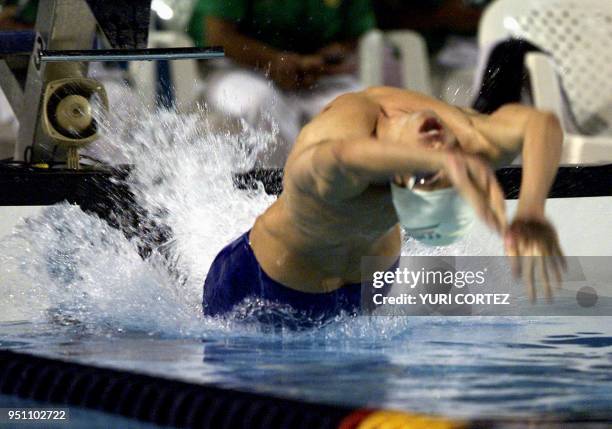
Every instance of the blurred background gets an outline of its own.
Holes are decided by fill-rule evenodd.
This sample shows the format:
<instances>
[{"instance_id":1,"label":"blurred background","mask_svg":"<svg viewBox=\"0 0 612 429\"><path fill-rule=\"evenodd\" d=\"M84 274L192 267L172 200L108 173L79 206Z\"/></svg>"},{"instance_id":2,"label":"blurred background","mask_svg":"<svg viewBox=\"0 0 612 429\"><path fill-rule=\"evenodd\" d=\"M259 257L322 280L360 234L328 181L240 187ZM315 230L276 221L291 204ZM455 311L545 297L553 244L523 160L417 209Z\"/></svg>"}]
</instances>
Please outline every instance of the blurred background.
<instances>
[{"instance_id":1,"label":"blurred background","mask_svg":"<svg viewBox=\"0 0 612 429\"><path fill-rule=\"evenodd\" d=\"M111 106L133 102L155 109L172 107L186 112L204 105L230 130L234 121L245 121L254 126L276 127L279 143L263 162L264 166L281 167L301 127L337 95L375 85L390 85L419 91L459 106L469 106L485 113L503 101L523 101L557 113L561 118L567 135L563 163L597 163L611 160L612 87L610 81L612 58L612 13L608 0L579 1L583 11L576 10L576 0L204 0L152 0L148 45L155 48L221 46L226 50L224 59L199 61L91 63L89 74L105 84ZM0 31L33 29L37 20L38 0L6 0L0 2ZM0 93L0 159L11 158L19 124L4 95Z\"/></svg>"}]
</instances>

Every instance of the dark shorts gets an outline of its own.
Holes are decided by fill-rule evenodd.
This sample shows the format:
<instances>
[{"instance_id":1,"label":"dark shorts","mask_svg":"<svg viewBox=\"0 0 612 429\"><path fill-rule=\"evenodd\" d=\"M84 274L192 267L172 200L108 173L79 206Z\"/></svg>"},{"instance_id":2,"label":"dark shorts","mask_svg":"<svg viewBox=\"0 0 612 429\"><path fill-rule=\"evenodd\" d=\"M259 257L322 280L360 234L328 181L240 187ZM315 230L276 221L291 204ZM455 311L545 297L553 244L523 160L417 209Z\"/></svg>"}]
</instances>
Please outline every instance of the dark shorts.
<instances>
[{"instance_id":1,"label":"dark shorts","mask_svg":"<svg viewBox=\"0 0 612 429\"><path fill-rule=\"evenodd\" d=\"M259 298L281 304L285 304L298 311L304 316L319 320L337 315L344 311L350 314L357 313L360 307L361 299L361 284L348 284L331 292L325 293L306 293L289 288L272 279L265 273L256 259L249 243L249 231L244 234L221 250L214 260L204 283L203 302L203 313L212 316L226 314L247 298Z\"/></svg>"}]
</instances>

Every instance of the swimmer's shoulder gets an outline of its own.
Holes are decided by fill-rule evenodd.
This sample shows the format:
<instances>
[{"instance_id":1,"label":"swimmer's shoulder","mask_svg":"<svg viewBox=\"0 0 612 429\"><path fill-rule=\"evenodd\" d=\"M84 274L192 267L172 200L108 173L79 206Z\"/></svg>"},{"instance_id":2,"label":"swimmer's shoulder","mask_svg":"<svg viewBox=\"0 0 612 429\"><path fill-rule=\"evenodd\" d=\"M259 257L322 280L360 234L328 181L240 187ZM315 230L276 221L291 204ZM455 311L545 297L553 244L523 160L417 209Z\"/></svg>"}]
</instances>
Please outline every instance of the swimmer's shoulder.
<instances>
[{"instance_id":1,"label":"swimmer's shoulder","mask_svg":"<svg viewBox=\"0 0 612 429\"><path fill-rule=\"evenodd\" d=\"M296 141L295 150L301 151L310 146L326 141L353 139L370 136L375 128L380 111L380 106L367 97L361 92L352 92L341 95L328 104L307 124L301 130Z\"/></svg>"},{"instance_id":2,"label":"swimmer's shoulder","mask_svg":"<svg viewBox=\"0 0 612 429\"><path fill-rule=\"evenodd\" d=\"M409 96L422 97L431 98L420 93L406 89L388 86L371 86L359 92L361 94L366 97L375 98L395 96Z\"/></svg>"},{"instance_id":3,"label":"swimmer's shoulder","mask_svg":"<svg viewBox=\"0 0 612 429\"><path fill-rule=\"evenodd\" d=\"M412 107L425 106L440 103L439 101L427 95L406 89L384 86L374 86L361 91L359 95L368 99L382 108L389 110L393 110L397 108L401 110Z\"/></svg>"},{"instance_id":4,"label":"swimmer's shoulder","mask_svg":"<svg viewBox=\"0 0 612 429\"><path fill-rule=\"evenodd\" d=\"M469 117L486 116L488 116L479 112L472 108L468 107L459 106L455 106L456 108Z\"/></svg>"},{"instance_id":5,"label":"swimmer's shoulder","mask_svg":"<svg viewBox=\"0 0 612 429\"><path fill-rule=\"evenodd\" d=\"M478 112L473 109L464 107L458 107L461 111L471 123L474 129L474 135L478 136L478 140L481 146L486 146L486 151L493 160L495 164L502 164L512 160L520 151L523 146L525 115L534 109L517 104L507 104L490 114L485 114Z\"/></svg>"}]
</instances>

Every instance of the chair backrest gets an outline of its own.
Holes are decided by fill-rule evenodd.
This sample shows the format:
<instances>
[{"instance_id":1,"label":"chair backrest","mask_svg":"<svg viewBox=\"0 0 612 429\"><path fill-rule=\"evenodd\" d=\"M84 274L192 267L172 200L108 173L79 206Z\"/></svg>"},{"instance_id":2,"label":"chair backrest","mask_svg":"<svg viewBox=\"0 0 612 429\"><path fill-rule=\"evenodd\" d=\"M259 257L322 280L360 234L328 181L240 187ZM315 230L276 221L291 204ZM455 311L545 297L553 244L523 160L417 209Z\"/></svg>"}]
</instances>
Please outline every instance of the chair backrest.
<instances>
[{"instance_id":1,"label":"chair backrest","mask_svg":"<svg viewBox=\"0 0 612 429\"><path fill-rule=\"evenodd\" d=\"M479 34L479 43L481 47L489 46L496 41L512 37L524 39L538 46L550 54L554 61L578 128L586 134L612 133L612 0L497 0L487 8L480 23Z\"/></svg>"},{"instance_id":2,"label":"chair backrest","mask_svg":"<svg viewBox=\"0 0 612 429\"><path fill-rule=\"evenodd\" d=\"M376 28L365 33L361 38L359 44L359 70L360 80L363 86L376 86L385 84L385 68L387 64L385 55L386 47L391 46L399 55L402 83L404 88L430 95L432 91L429 62L425 40L420 34L410 30L403 30L384 32Z\"/></svg>"}]
</instances>

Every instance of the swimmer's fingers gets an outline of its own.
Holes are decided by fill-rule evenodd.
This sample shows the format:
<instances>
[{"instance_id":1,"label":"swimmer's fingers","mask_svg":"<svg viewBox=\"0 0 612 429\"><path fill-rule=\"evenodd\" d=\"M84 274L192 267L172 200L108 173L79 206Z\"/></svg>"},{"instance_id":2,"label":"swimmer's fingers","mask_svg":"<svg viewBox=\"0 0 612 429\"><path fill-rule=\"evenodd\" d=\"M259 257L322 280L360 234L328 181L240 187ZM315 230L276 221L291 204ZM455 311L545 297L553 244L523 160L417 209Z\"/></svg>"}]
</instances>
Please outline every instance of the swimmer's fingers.
<instances>
[{"instance_id":1,"label":"swimmer's fingers","mask_svg":"<svg viewBox=\"0 0 612 429\"><path fill-rule=\"evenodd\" d=\"M515 254L513 255L509 255L510 262L512 273L515 278L520 278L522 275L522 268L521 259L522 258Z\"/></svg>"},{"instance_id":2,"label":"swimmer's fingers","mask_svg":"<svg viewBox=\"0 0 612 429\"><path fill-rule=\"evenodd\" d=\"M507 233L504 242L505 252L509 259L510 264L513 276L516 278L520 278L521 274L521 259L517 248L516 243Z\"/></svg>"},{"instance_id":3,"label":"swimmer's fingers","mask_svg":"<svg viewBox=\"0 0 612 429\"><path fill-rule=\"evenodd\" d=\"M565 258L557 241L551 247L548 259L554 276L555 280L554 284L556 289L561 289L562 281L562 273L566 271L566 263Z\"/></svg>"},{"instance_id":4,"label":"swimmer's fingers","mask_svg":"<svg viewBox=\"0 0 612 429\"><path fill-rule=\"evenodd\" d=\"M553 297L548 270L548 264L547 260L550 257L544 256L538 257L540 261L539 266L540 264L540 273L543 281L544 295L545 299L550 303L553 299Z\"/></svg>"},{"instance_id":5,"label":"swimmer's fingers","mask_svg":"<svg viewBox=\"0 0 612 429\"><path fill-rule=\"evenodd\" d=\"M542 252L546 257L547 266L550 268L554 276L555 281L554 282L557 289L561 289L562 277L562 272L566 272L567 266L566 261L560 246L554 230L551 229L550 236L543 240L541 245L545 247L544 251Z\"/></svg>"},{"instance_id":6,"label":"swimmer's fingers","mask_svg":"<svg viewBox=\"0 0 612 429\"><path fill-rule=\"evenodd\" d=\"M524 282L529 300L534 302L537 294L535 282L536 276L542 281L543 295L548 302L552 301L553 291L551 284L552 276L557 289L561 287L562 273L566 267L565 259L561 250L555 228L545 219L515 219L504 234L504 246L507 254L510 258L514 274L524 278Z\"/></svg>"},{"instance_id":7,"label":"swimmer's fingers","mask_svg":"<svg viewBox=\"0 0 612 429\"><path fill-rule=\"evenodd\" d=\"M562 285L562 268L558 258L552 257L551 256L552 264L551 262L552 268L552 269L555 279L555 288L557 289L561 289Z\"/></svg>"},{"instance_id":8,"label":"swimmer's fingers","mask_svg":"<svg viewBox=\"0 0 612 429\"><path fill-rule=\"evenodd\" d=\"M554 262L555 258L550 254L549 249L543 247L541 243L536 242L526 243L524 254L526 257L528 266L526 283L528 295L531 302L535 302L537 293L535 285L536 281L536 277L541 280L543 291L543 295L547 302L552 302L553 296L550 277L549 268ZM539 276L536 275L536 271L539 271ZM554 272L554 264L553 269Z\"/></svg>"},{"instance_id":9,"label":"swimmer's fingers","mask_svg":"<svg viewBox=\"0 0 612 429\"><path fill-rule=\"evenodd\" d=\"M536 278L536 273L537 265L542 265L541 254L537 246L527 240L523 239L522 240L518 240L516 245L518 257L516 259L520 260L521 269L519 273L520 276L523 280L525 288L529 301L534 304L537 299Z\"/></svg>"},{"instance_id":10,"label":"swimmer's fingers","mask_svg":"<svg viewBox=\"0 0 612 429\"><path fill-rule=\"evenodd\" d=\"M537 295L535 287L535 266L533 257L527 257L526 260L525 285L528 297L531 303L533 303L536 301Z\"/></svg>"},{"instance_id":11,"label":"swimmer's fingers","mask_svg":"<svg viewBox=\"0 0 612 429\"><path fill-rule=\"evenodd\" d=\"M523 272L523 267L528 265L524 262L527 262L533 254L534 247L532 242L527 238L519 234L513 234L512 231L507 231L504 236L504 244L506 255L511 257L510 260L513 271L513 273L517 278L522 276Z\"/></svg>"},{"instance_id":12,"label":"swimmer's fingers","mask_svg":"<svg viewBox=\"0 0 612 429\"><path fill-rule=\"evenodd\" d=\"M567 262L559 243L556 239L553 244L553 249L552 253L556 258L563 272L567 272Z\"/></svg>"}]
</instances>

